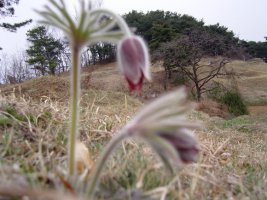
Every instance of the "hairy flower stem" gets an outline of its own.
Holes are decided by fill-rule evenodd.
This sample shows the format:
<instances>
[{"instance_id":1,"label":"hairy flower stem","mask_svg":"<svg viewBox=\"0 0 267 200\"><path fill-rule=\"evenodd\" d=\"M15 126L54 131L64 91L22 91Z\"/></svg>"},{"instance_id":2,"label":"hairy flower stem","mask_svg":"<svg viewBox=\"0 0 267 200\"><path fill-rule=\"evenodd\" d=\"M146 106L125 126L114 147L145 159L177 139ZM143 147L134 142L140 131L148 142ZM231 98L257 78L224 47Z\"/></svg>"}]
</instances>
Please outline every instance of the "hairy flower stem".
<instances>
[{"instance_id":1,"label":"hairy flower stem","mask_svg":"<svg viewBox=\"0 0 267 200\"><path fill-rule=\"evenodd\" d=\"M120 133L113 137L112 139L107 145L99 158L97 163L95 167L94 166L94 171L90 174L92 174L91 180L90 180L86 196L90 198L88 199L93 199L93 196L97 185L99 180L99 177L104 168L105 164L110 156L112 155L112 153L116 148L121 141L129 136L128 132L124 129L120 131Z\"/></svg>"},{"instance_id":2,"label":"hairy flower stem","mask_svg":"<svg viewBox=\"0 0 267 200\"><path fill-rule=\"evenodd\" d=\"M124 19L119 15L107 9L97 9L91 12L93 13L90 14L104 13L109 15L115 19L120 28L124 34L126 36L130 36L132 35L131 31L128 26Z\"/></svg>"},{"instance_id":3,"label":"hairy flower stem","mask_svg":"<svg viewBox=\"0 0 267 200\"><path fill-rule=\"evenodd\" d=\"M73 44L72 47L72 58L71 79L71 121L69 137L69 174L70 176L75 175L75 150L76 138L78 137L79 119L79 107L80 87L80 47L77 45Z\"/></svg>"}]
</instances>

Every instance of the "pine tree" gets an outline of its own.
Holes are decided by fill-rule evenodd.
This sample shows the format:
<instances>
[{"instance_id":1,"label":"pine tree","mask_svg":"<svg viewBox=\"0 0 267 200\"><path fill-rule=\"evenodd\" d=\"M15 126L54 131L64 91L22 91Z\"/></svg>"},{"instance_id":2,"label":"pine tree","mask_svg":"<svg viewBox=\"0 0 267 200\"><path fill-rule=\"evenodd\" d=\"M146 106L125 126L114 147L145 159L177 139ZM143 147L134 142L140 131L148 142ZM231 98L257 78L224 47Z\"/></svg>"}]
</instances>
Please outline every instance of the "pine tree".
<instances>
[{"instance_id":1,"label":"pine tree","mask_svg":"<svg viewBox=\"0 0 267 200\"><path fill-rule=\"evenodd\" d=\"M28 31L26 35L27 35L27 39L31 44L31 46L25 51L27 52L29 59L25 62L27 62L31 65L33 65L33 69L37 70L43 75L49 74L54 75L55 75L60 61L60 56L63 50L63 44L59 41L61 40L56 39L50 34L48 32L45 26L40 26L35 28Z\"/></svg>"},{"instance_id":2,"label":"pine tree","mask_svg":"<svg viewBox=\"0 0 267 200\"><path fill-rule=\"evenodd\" d=\"M18 4L19 2L19 0L0 0L0 15L5 16L10 16L14 15L15 11L14 7L13 6L14 4Z\"/></svg>"},{"instance_id":3,"label":"pine tree","mask_svg":"<svg viewBox=\"0 0 267 200\"><path fill-rule=\"evenodd\" d=\"M13 6L14 4L18 4L20 0L0 0L0 16L6 17L4 16L10 16L14 15L15 11L14 7ZM5 29L11 32L15 32L18 30L16 29L31 23L32 21L32 19L31 19L18 23L11 24L9 23L5 23L5 22L0 24L0 27ZM0 49L1 50L2 50L1 46Z\"/></svg>"}]
</instances>

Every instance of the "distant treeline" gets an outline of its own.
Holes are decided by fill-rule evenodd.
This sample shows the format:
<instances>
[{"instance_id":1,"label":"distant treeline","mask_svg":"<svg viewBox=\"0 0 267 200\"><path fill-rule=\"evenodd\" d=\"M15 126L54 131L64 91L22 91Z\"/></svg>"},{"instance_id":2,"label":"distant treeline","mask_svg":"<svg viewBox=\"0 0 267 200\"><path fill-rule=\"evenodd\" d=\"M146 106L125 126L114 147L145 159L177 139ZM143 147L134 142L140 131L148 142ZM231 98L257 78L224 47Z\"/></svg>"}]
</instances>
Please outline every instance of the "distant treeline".
<instances>
[{"instance_id":1,"label":"distant treeline","mask_svg":"<svg viewBox=\"0 0 267 200\"><path fill-rule=\"evenodd\" d=\"M151 11L146 13L134 11L128 13L122 16L137 35L141 35L148 44L153 60L161 59L166 61L166 57L173 54L172 51L179 49L180 54L175 54L174 61L179 57L180 62L179 65L185 64L190 64L192 56L200 58L205 57L219 56L244 60L255 57L261 58L267 63L267 36L265 42L245 41L240 39L230 30L226 27L219 24L211 25L207 25L202 21L188 15L182 15L172 12L156 10L158 11ZM12 77L18 82L22 81L29 78L29 73L31 77L49 74L57 74L69 70L70 62L70 50L68 42L65 38L57 37L54 31L49 31L49 28L42 26L37 26L27 32L27 39L29 42L29 47L26 51L26 54L20 55L16 58L12 57L12 62L6 59L5 63L3 59L0 63L3 67L0 71L0 79L3 82L9 82L7 76ZM116 57L116 44L98 43L85 48L81 55L81 62L82 66L86 66L115 61ZM23 68L20 66L24 66L25 70L24 75L18 74L18 68ZM103 20L109 20L108 17L104 17ZM183 48L177 47L177 45L183 46ZM20 65L15 64L20 62ZM7 67L9 63L10 67Z\"/></svg>"},{"instance_id":2,"label":"distant treeline","mask_svg":"<svg viewBox=\"0 0 267 200\"><path fill-rule=\"evenodd\" d=\"M158 49L162 50L162 46L166 47L166 43L173 41L176 42L183 39L190 38L189 42L194 43L197 47L202 46L202 52L207 56L224 56L232 58L246 59L252 57L260 57L266 61L267 55L267 42L248 42L241 40L231 31L226 27L216 24L207 26L201 19L200 21L189 15L182 15L171 12L160 11L158 10L145 13L134 11L128 13L123 16L127 23L132 27L136 34L141 35L147 42L152 54L153 58L161 59L158 55ZM28 55L27 63L31 65L34 69L39 71L41 75L61 73L63 71L68 70L70 59L70 49L67 41L63 39L55 39L54 35L43 26L40 26L28 31L27 35L27 39L30 43L30 47L26 51ZM82 65L87 66L99 63L105 63L115 61L116 55L116 45L103 43L98 43L93 45L86 47L82 53ZM106 16L102 20L109 20Z\"/></svg>"},{"instance_id":3,"label":"distant treeline","mask_svg":"<svg viewBox=\"0 0 267 200\"><path fill-rule=\"evenodd\" d=\"M136 28L136 33L144 37L152 51L156 50L159 46L166 42L170 42L171 40L175 40L184 36L187 36L193 32L197 32L199 34L208 35L214 40L210 44L211 55L222 55L226 53L230 50L232 56L255 57L261 58L267 63L267 37L265 37L266 41L264 42L245 41L240 39L231 31L227 27L223 26L218 23L214 25L206 25L202 20L198 20L192 16L186 15L181 15L173 12L156 10L158 11L151 11L146 13L134 11L128 13L123 16L129 25ZM235 52L234 54L233 49Z\"/></svg>"}]
</instances>

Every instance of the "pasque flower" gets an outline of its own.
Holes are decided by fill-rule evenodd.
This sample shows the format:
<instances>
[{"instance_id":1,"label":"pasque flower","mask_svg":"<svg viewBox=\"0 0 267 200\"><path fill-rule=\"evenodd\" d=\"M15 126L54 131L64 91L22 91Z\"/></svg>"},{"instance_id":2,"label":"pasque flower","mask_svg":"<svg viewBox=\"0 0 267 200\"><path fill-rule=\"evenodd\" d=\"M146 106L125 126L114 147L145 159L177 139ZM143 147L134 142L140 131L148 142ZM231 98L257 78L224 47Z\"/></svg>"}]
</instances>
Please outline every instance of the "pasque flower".
<instances>
[{"instance_id":1,"label":"pasque flower","mask_svg":"<svg viewBox=\"0 0 267 200\"><path fill-rule=\"evenodd\" d=\"M69 143L69 175L75 175L75 149L76 143L79 133L78 129L79 125L79 109L80 87L80 58L83 47L100 42L107 42L118 43L120 40L118 55L121 68L126 77L131 90L140 89L145 78L149 79L150 77L149 71L148 52L147 48L141 38L133 35L123 18L110 10L101 8L93 9L91 5L91 1L80 1L80 8L77 18L74 18L67 10L66 1L62 0L49 0L50 6L46 5L42 11L36 11L44 18L39 22L45 24L54 26L62 30L69 39L71 52L71 61L72 65L71 70L71 105Z\"/></svg>"},{"instance_id":2,"label":"pasque flower","mask_svg":"<svg viewBox=\"0 0 267 200\"><path fill-rule=\"evenodd\" d=\"M183 163L187 163L196 162L198 158L199 151L200 149L196 139L191 130L183 128L182 128L180 129L179 129L175 132L162 132L158 133L158 136L166 141L171 144L176 151L179 157L179 160L183 162Z\"/></svg>"},{"instance_id":3,"label":"pasque flower","mask_svg":"<svg viewBox=\"0 0 267 200\"><path fill-rule=\"evenodd\" d=\"M115 43L119 42L117 53L119 66L127 81L131 90L141 89L144 79L150 79L148 48L146 46L144 41L138 36L133 35L124 20L116 14L106 9L92 9L90 3L86 6L85 2L81 0L80 11L77 20L67 12L66 6L64 0L49 0L51 6L45 6L43 11L37 11L43 18L42 23L54 26L62 30L65 34L69 38L72 58L71 77L71 108L69 142L69 176L76 175L76 160L84 162L89 160L89 154L81 157L76 156L76 146L83 152L85 148L77 143L79 122L80 82L80 56L82 48L88 45L98 42L111 42ZM88 184L87 196L92 199L100 175L104 167L104 164L117 146L123 139L130 137L137 136L148 142L154 149L162 159L166 166L172 170L173 165L180 162L185 163L196 161L198 156L199 149L198 142L192 131L199 125L188 121L186 114L193 108L192 104L187 101L185 89L183 88L168 94L158 99L142 109L140 113L135 116L108 144L100 156L94 168ZM87 162L88 166L91 163Z\"/></svg>"},{"instance_id":4,"label":"pasque flower","mask_svg":"<svg viewBox=\"0 0 267 200\"><path fill-rule=\"evenodd\" d=\"M117 54L118 60L119 65L128 83L130 90L136 90L141 89L144 79L150 80L149 61L148 50L142 38L138 36L132 35L131 36L127 36L122 39L119 43L118 46L118 50Z\"/></svg>"},{"instance_id":5,"label":"pasque flower","mask_svg":"<svg viewBox=\"0 0 267 200\"><path fill-rule=\"evenodd\" d=\"M159 156L167 168L173 172L174 166L184 163L188 163L197 161L199 152L200 150L198 141L193 132L194 129L199 127L199 124L195 122L191 122L187 119L187 115L195 106L187 100L185 88L181 88L176 91L172 92L157 99L143 108L120 132L120 133L113 137L104 150L97 163L88 190L88 194L92 196L93 193L98 182L98 179L104 167L104 164L120 142L124 139L130 137L138 137L150 144L154 150Z\"/></svg>"},{"instance_id":6,"label":"pasque flower","mask_svg":"<svg viewBox=\"0 0 267 200\"><path fill-rule=\"evenodd\" d=\"M170 170L172 170L174 165L185 163L197 162L200 149L198 141L193 132L193 130L199 127L199 124L190 122L187 118L188 113L195 106L187 100L186 95L185 88L181 88L177 90L159 98L141 110L141 111L126 127L130 135L140 137L150 144Z\"/></svg>"}]
</instances>

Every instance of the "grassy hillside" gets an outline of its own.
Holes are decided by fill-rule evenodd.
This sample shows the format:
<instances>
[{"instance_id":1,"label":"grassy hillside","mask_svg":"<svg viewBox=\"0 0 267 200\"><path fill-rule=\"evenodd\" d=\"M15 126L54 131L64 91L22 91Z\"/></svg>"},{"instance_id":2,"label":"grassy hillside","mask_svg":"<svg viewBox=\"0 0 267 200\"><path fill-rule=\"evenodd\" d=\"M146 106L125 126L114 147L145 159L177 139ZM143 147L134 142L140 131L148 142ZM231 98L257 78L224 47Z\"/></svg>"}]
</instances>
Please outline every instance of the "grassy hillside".
<instances>
[{"instance_id":1,"label":"grassy hillside","mask_svg":"<svg viewBox=\"0 0 267 200\"><path fill-rule=\"evenodd\" d=\"M235 72L239 75L237 79L238 87L246 102L250 105L266 105L267 103L267 63L262 62L261 60L256 59L245 62L246 61L234 61L228 64L228 68L233 68Z\"/></svg>"},{"instance_id":2,"label":"grassy hillside","mask_svg":"<svg viewBox=\"0 0 267 200\"><path fill-rule=\"evenodd\" d=\"M243 75L237 80L239 89L248 103L262 106L259 113L255 106L251 107L252 114L227 120L217 117L211 117L204 113L195 111L190 114L189 119L202 121L203 125L202 129L196 132L201 144L201 156L199 162L179 169L175 175L171 175L163 166L148 146L140 141L132 140L125 141L109 162L101 179L99 199L267 199L267 192L267 126L267 113L262 111L265 106L267 90L265 72L266 64L257 61L251 62L234 61L231 65L237 71ZM68 73L55 77L43 77L20 84L15 85L1 86L0 103L0 197L4 194L10 199L17 196L26 195L33 196L32 200L43 195L47 199L68 199L64 195L68 195L69 199L77 199L76 196L85 192L84 183L88 175L82 174L79 181L74 184L72 180L66 179L67 151L66 147L68 130L69 102L69 84ZM114 63L106 66L98 66L95 70L85 69L82 75L82 85L80 138L86 145L90 151L93 162L97 159L99 153L114 134L150 99L164 92L160 67L154 68L154 83L146 83L143 93L132 94L128 92L124 81Z\"/></svg>"}]
</instances>

